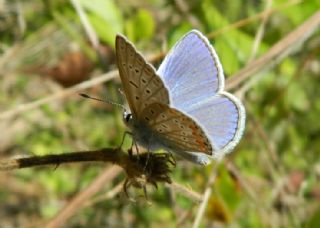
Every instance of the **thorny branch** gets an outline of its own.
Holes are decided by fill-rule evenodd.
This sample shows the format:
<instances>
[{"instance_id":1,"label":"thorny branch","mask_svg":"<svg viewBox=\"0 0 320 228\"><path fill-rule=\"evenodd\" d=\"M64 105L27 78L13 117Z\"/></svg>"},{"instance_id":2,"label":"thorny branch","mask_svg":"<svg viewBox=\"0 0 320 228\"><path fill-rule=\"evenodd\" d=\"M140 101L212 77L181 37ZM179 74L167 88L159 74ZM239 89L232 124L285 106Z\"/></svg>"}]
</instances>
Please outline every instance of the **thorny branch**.
<instances>
[{"instance_id":1,"label":"thorny branch","mask_svg":"<svg viewBox=\"0 0 320 228\"><path fill-rule=\"evenodd\" d=\"M123 168L127 175L127 177L124 183L124 192L128 195L127 191L130 186L144 189L146 198L146 185L151 184L156 187L158 182L172 183L170 176L172 169L175 165L175 162L169 153L141 153L138 155L130 155L124 152L119 148L103 148L103 149L92 151L88 151L74 152L55 155L36 156L12 159L5 161L0 161L0 171L48 165L54 165L57 167L62 164L66 163L83 162L110 162Z\"/></svg>"}]
</instances>

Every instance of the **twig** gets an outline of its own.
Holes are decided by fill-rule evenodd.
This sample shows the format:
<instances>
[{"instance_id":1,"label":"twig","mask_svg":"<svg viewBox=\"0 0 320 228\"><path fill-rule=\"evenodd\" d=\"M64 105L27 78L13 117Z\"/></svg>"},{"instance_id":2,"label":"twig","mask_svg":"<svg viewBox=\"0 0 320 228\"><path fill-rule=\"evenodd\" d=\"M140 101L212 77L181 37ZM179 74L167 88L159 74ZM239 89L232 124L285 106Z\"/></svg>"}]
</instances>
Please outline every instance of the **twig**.
<instances>
[{"instance_id":1,"label":"twig","mask_svg":"<svg viewBox=\"0 0 320 228\"><path fill-rule=\"evenodd\" d=\"M263 15L262 20L256 33L254 41L253 46L251 53L251 55L248 61L250 63L255 57L258 49L261 43L264 33L266 24L267 24L268 19L270 15L269 13ZM268 12L270 11L272 4L273 0L267 0L265 8L266 8L265 11Z\"/></svg>"},{"instance_id":2,"label":"twig","mask_svg":"<svg viewBox=\"0 0 320 228\"><path fill-rule=\"evenodd\" d=\"M318 11L308 19L301 25L273 46L269 50L266 54L248 64L243 68L226 81L226 90L230 90L234 89L247 80L251 76L258 72L269 68L278 63L286 57L294 52L298 47L300 45L318 29L320 22L320 11Z\"/></svg>"},{"instance_id":3,"label":"twig","mask_svg":"<svg viewBox=\"0 0 320 228\"><path fill-rule=\"evenodd\" d=\"M212 192L212 185L215 181L217 174L217 168L219 164L218 162L212 169L210 177L203 195L201 205L200 205L194 222L192 227L195 228L199 227L200 223L206 208L210 197Z\"/></svg>"},{"instance_id":4,"label":"twig","mask_svg":"<svg viewBox=\"0 0 320 228\"><path fill-rule=\"evenodd\" d=\"M11 110L10 110L0 113L0 120L3 120L11 118L17 115L26 111L31 110L40 106L51 102L65 97L69 95L74 95L78 92L92 87L96 85L98 85L106 81L108 81L116 77L118 73L117 71L112 71L110 72L102 75L93 79L86 81L83 82L74 86L63 90L53 94L46 97L26 104L22 104L18 106Z\"/></svg>"},{"instance_id":5,"label":"twig","mask_svg":"<svg viewBox=\"0 0 320 228\"><path fill-rule=\"evenodd\" d=\"M120 167L114 166L113 167L109 168L111 167L106 168L104 172L95 179L89 186L85 188L85 190L76 195L57 215L46 224L45 228L50 228L61 227L62 224L66 224L64 223L81 208L83 207L85 202L99 191L106 183L110 183L121 171Z\"/></svg>"},{"instance_id":6,"label":"twig","mask_svg":"<svg viewBox=\"0 0 320 228\"><path fill-rule=\"evenodd\" d=\"M110 190L104 194L89 201L88 199L87 202L84 203L83 207L90 207L99 202L109 200L107 199L111 199L118 194L123 190L123 187L124 181L122 181Z\"/></svg>"},{"instance_id":7,"label":"twig","mask_svg":"<svg viewBox=\"0 0 320 228\"><path fill-rule=\"evenodd\" d=\"M84 162L100 161L103 162L111 162L119 164L121 166L125 165L121 163L124 163L123 157L128 155L118 149L108 148L94 151L86 151L58 154L39 156L33 156L24 158L20 158L12 159L7 161L3 160L0 160L0 171L6 170L19 169L24 168L28 168L38 166L51 165L55 165L57 166L65 163Z\"/></svg>"},{"instance_id":8,"label":"twig","mask_svg":"<svg viewBox=\"0 0 320 228\"><path fill-rule=\"evenodd\" d=\"M79 3L78 0L70 0L73 6L78 14L82 24L89 39L91 43L95 50L98 50L99 48L99 40L95 32L87 18L87 17L82 7Z\"/></svg>"},{"instance_id":9,"label":"twig","mask_svg":"<svg viewBox=\"0 0 320 228\"><path fill-rule=\"evenodd\" d=\"M269 13L263 15L262 20L256 33L252 49L251 54L247 62L247 64L253 61L253 60L256 56L258 50L262 40L267 22L270 15ZM251 80L247 81L237 92L236 90L236 94L241 100L248 88L250 88L257 78L251 78ZM274 0L267 0L267 2L265 8L266 8L264 12L266 12L270 11L272 5L272 1Z\"/></svg>"},{"instance_id":10,"label":"twig","mask_svg":"<svg viewBox=\"0 0 320 228\"><path fill-rule=\"evenodd\" d=\"M253 16L238 21L215 31L211 32L205 35L210 39L212 39L229 31L230 30L240 28L244 26L254 22L259 19L263 18L268 15L272 15L271 14L287 8L294 5L300 4L303 0L294 0L286 3L275 8L265 10ZM167 52L163 52L149 56L148 57L147 59L152 62L157 61L160 59L164 58Z\"/></svg>"},{"instance_id":11,"label":"twig","mask_svg":"<svg viewBox=\"0 0 320 228\"><path fill-rule=\"evenodd\" d=\"M263 206L263 201L259 200L259 199L255 192L249 187L250 185L247 181L241 174L241 173L233 163L234 162L228 161L226 161L225 164L226 167L231 174L237 179L244 190L246 194L250 199L250 201L256 209L261 218L263 218L266 214L265 209L266 211L264 204Z\"/></svg>"},{"instance_id":12,"label":"twig","mask_svg":"<svg viewBox=\"0 0 320 228\"><path fill-rule=\"evenodd\" d=\"M127 175L123 188L126 193L129 186L146 189L146 184L151 184L156 187L159 182L172 183L170 176L172 169L175 165L171 155L167 153L141 153L138 155L130 155L117 148L104 148L102 149L93 151L77 152L67 153L56 155L32 156L32 157L12 159L8 161L0 161L0 170L8 170L38 166L49 165L55 165L57 166L61 164L75 162L90 162L94 161L107 162L111 162L119 166L124 169ZM72 202L64 208L55 219L48 224L48 227L56 227L63 223L72 214L75 209L79 207L79 204L83 205L83 200L93 194L91 188L89 188ZM92 187L96 190L97 192L97 187Z\"/></svg>"},{"instance_id":13,"label":"twig","mask_svg":"<svg viewBox=\"0 0 320 228\"><path fill-rule=\"evenodd\" d=\"M208 38L211 39L220 35L230 30L242 27L248 24L266 16L276 12L294 5L299 4L303 1L301 0L292 0L294 1L290 1L276 8L265 10L255 15L248 18L243 19L238 21L223 28L216 31L212 32L208 34L207 35Z\"/></svg>"},{"instance_id":14,"label":"twig","mask_svg":"<svg viewBox=\"0 0 320 228\"><path fill-rule=\"evenodd\" d=\"M88 37L90 41L90 42L95 50L100 63L104 70L108 69L107 68L107 65L105 60L101 52L99 40L97 35L95 31L92 27L85 13L81 4L79 4L79 0L70 0L75 9L79 16L81 22Z\"/></svg>"},{"instance_id":15,"label":"twig","mask_svg":"<svg viewBox=\"0 0 320 228\"><path fill-rule=\"evenodd\" d=\"M201 202L202 200L202 195L197 192L193 191L193 190L182 185L178 183L174 182L170 183L172 184L165 184L169 187L171 187L185 196L189 199L191 199L196 202Z\"/></svg>"}]
</instances>

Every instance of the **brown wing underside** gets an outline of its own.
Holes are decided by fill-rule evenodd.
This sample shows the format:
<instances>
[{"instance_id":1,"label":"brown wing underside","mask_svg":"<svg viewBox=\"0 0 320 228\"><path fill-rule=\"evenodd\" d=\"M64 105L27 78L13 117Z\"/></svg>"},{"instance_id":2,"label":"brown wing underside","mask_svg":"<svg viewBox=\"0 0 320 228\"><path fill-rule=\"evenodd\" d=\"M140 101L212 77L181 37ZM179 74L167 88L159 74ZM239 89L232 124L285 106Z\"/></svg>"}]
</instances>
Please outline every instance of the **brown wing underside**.
<instances>
[{"instance_id":1,"label":"brown wing underside","mask_svg":"<svg viewBox=\"0 0 320 228\"><path fill-rule=\"evenodd\" d=\"M181 112L175 109L171 108L167 105L160 103L153 103L145 108L141 114L141 118L146 124L148 126L156 131L170 146L183 151L198 152L202 152L212 156L212 147L205 133L197 123L189 117Z\"/></svg>"},{"instance_id":2,"label":"brown wing underside","mask_svg":"<svg viewBox=\"0 0 320 228\"><path fill-rule=\"evenodd\" d=\"M142 56L126 38L120 35L117 35L116 40L116 52L117 62L121 79L127 100L130 107L132 113L134 117L139 117L142 110L150 104L154 102L158 102L170 105L169 104L169 96L168 92L161 79L156 73L155 69L149 64L146 61Z\"/></svg>"}]
</instances>

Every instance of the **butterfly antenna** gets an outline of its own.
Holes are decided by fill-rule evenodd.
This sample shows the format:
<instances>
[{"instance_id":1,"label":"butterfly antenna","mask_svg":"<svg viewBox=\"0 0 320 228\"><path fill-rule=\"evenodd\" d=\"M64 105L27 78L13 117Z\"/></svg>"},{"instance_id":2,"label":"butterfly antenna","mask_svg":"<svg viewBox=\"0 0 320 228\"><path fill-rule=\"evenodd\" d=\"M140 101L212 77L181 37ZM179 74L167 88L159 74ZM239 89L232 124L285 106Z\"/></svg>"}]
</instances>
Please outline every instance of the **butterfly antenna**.
<instances>
[{"instance_id":1,"label":"butterfly antenna","mask_svg":"<svg viewBox=\"0 0 320 228\"><path fill-rule=\"evenodd\" d=\"M92 97L86 94L82 93L79 94L79 95L85 98L94 100L110 104L114 105L123 109L125 113L126 112L127 112L126 108L122 105L118 103L107 100L103 100L98 98Z\"/></svg>"}]
</instances>

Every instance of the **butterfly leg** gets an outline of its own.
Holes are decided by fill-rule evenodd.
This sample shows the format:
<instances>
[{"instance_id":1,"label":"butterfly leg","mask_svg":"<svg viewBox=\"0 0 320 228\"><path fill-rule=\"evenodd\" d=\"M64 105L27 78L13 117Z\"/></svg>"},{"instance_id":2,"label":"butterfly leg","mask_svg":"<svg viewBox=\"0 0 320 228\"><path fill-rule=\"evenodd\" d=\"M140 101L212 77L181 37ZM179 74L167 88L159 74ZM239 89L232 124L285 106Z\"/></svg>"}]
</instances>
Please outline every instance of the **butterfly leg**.
<instances>
[{"instance_id":1,"label":"butterfly leg","mask_svg":"<svg viewBox=\"0 0 320 228\"><path fill-rule=\"evenodd\" d=\"M150 152L151 154L150 148L150 144L148 141L147 152L147 157L145 163L145 165L143 170L145 171L147 167L150 157Z\"/></svg>"},{"instance_id":2,"label":"butterfly leg","mask_svg":"<svg viewBox=\"0 0 320 228\"><path fill-rule=\"evenodd\" d=\"M131 132L127 131L125 131L122 138L121 144L120 144L119 148L122 148L126 135L131 135L132 139L133 139L131 147L128 151L130 157L131 156L132 158L132 151L133 143L135 143L135 140L133 138L133 134Z\"/></svg>"},{"instance_id":3,"label":"butterfly leg","mask_svg":"<svg viewBox=\"0 0 320 228\"><path fill-rule=\"evenodd\" d=\"M127 177L123 185L123 190L126 196L130 201L135 202L137 202L132 198L131 198L128 192L128 188L132 185L132 183Z\"/></svg>"},{"instance_id":4,"label":"butterfly leg","mask_svg":"<svg viewBox=\"0 0 320 228\"><path fill-rule=\"evenodd\" d=\"M138 155L138 159L139 157L139 150L136 140L133 138L131 147L132 149L133 145L135 146L137 155Z\"/></svg>"}]
</instances>

